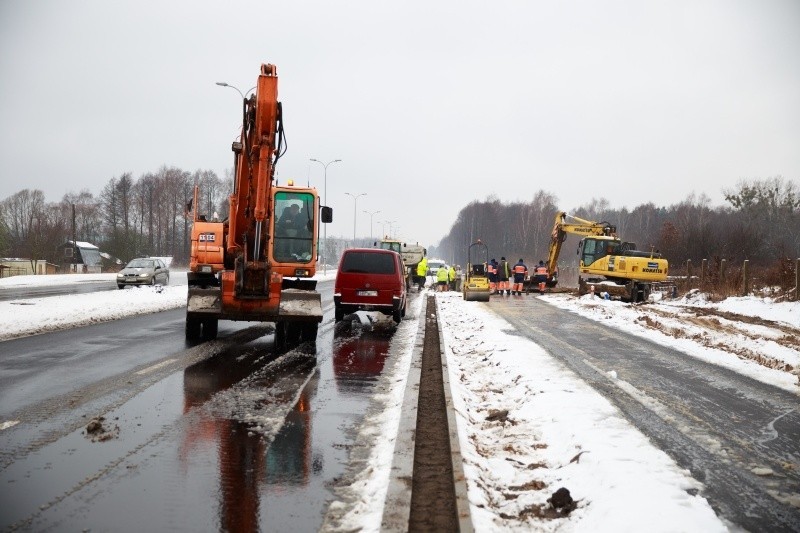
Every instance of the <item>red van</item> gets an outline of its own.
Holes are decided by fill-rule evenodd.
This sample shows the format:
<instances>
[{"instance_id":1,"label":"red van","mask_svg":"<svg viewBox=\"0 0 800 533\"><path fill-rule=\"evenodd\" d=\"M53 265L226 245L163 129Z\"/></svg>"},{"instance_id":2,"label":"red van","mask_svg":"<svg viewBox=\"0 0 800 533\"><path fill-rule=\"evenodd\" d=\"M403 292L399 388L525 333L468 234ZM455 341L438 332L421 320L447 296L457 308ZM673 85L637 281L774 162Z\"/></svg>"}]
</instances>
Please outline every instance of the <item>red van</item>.
<instances>
[{"instance_id":1,"label":"red van","mask_svg":"<svg viewBox=\"0 0 800 533\"><path fill-rule=\"evenodd\" d=\"M390 316L399 324L406 311L407 297L403 264L400 254L393 251L374 248L356 248L346 250L340 260L334 289L335 321L341 321L345 315L359 310L377 311Z\"/></svg>"}]
</instances>

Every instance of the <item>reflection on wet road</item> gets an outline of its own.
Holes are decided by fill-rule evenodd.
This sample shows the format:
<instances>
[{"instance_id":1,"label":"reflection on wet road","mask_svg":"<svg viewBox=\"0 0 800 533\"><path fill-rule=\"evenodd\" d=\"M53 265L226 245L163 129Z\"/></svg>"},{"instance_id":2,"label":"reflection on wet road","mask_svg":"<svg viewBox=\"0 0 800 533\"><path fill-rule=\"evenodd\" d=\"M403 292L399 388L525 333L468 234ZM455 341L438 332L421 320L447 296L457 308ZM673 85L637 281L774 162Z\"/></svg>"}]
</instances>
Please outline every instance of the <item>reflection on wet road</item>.
<instances>
[{"instance_id":1,"label":"reflection on wet road","mask_svg":"<svg viewBox=\"0 0 800 533\"><path fill-rule=\"evenodd\" d=\"M243 343L225 344L225 338L205 345L214 354L159 379L126 403L103 411L108 426L118 426L118 435L105 442L94 442L80 429L65 435L0 469L0 487L4 504L0 513L0 527L16 525L25 529L90 530L146 530L309 531L319 529L332 496L331 487L344 472L353 440L390 352L394 327L382 331L335 328L330 305L319 331L315 358L307 346L277 357L272 354L272 334ZM163 354L165 358L181 360L181 354Z\"/></svg>"}]
</instances>

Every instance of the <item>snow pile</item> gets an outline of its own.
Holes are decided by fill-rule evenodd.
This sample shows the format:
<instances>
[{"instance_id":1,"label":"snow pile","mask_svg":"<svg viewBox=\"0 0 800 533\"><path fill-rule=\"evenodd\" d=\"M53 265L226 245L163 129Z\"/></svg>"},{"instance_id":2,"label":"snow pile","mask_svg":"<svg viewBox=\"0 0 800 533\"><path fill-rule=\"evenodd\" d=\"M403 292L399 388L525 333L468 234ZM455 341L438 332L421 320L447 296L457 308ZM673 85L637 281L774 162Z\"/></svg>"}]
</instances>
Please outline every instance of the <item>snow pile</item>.
<instances>
[{"instance_id":1,"label":"snow pile","mask_svg":"<svg viewBox=\"0 0 800 533\"><path fill-rule=\"evenodd\" d=\"M438 293L437 298L457 416L473 523L477 531L520 530L554 531L568 525L576 531L726 531L705 499L695 495L701 486L621 416L610 403L532 341L512 334L514 330L505 320L486 312L486 307L464 302L458 293ZM561 486L569 490L578 507L569 514L555 512L546 500Z\"/></svg>"},{"instance_id":2,"label":"snow pile","mask_svg":"<svg viewBox=\"0 0 800 533\"><path fill-rule=\"evenodd\" d=\"M124 290L104 291L78 295L68 295L7 301L0 302L0 341L19 337L60 330L144 314L179 308L186 305L186 285L165 287L157 286L130 287Z\"/></svg>"},{"instance_id":3,"label":"snow pile","mask_svg":"<svg viewBox=\"0 0 800 533\"><path fill-rule=\"evenodd\" d=\"M800 324L800 302L775 302L768 298L752 297L730 298L717 303L709 301L703 293L692 291L679 300L666 300L643 305L631 305L619 301L602 299L588 295L577 297L566 294L553 294L540 297L549 303L621 330L679 350L691 356L729 369L765 383L796 393L800 380L800 346L796 341Z\"/></svg>"}]
</instances>

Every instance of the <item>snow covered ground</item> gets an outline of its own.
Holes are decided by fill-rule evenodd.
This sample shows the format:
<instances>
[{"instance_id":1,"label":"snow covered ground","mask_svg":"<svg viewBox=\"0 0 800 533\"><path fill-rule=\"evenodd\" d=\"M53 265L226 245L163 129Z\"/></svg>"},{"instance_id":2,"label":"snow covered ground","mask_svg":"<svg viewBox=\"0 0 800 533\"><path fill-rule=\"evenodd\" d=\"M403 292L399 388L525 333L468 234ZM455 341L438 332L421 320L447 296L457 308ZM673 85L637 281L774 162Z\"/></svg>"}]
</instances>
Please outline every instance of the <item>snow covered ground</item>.
<instances>
[{"instance_id":1,"label":"snow covered ground","mask_svg":"<svg viewBox=\"0 0 800 533\"><path fill-rule=\"evenodd\" d=\"M0 341L25 336L82 326L144 314L179 308L186 305L186 272L171 271L170 286L155 286L129 287L125 289L78 294L0 301ZM101 282L116 283L116 273L106 274L41 275L17 276L0 279L0 295L4 289L75 284L88 284Z\"/></svg>"},{"instance_id":2,"label":"snow covered ground","mask_svg":"<svg viewBox=\"0 0 800 533\"><path fill-rule=\"evenodd\" d=\"M485 304L465 303L457 293L440 293L436 296L443 330L473 521L477 531L519 530L562 531L727 531L704 498L696 495L700 485L622 417L612 405L533 342L514 334L511 326L497 315L487 315ZM798 391L800 303L777 303L762 298L733 298L714 304L695 292L684 299L642 306L633 306L597 298L551 295L541 297L550 303L619 328L664 343L693 355L789 390ZM0 302L0 340L184 306L186 289L173 272L173 284L162 288L141 288ZM393 445L377 446L366 461L364 471L352 485L339 524L343 529L378 530L391 464ZM406 320L399 327L396 335L403 353L388 370L393 389L382 393L385 410L369 415L362 432L375 442L392 443L385 436L397 428L402 394L418 321ZM577 508L566 518L544 521L539 515L548 512L547 498L558 487L580 487ZM0 280L0 287L87 282L90 276L27 276ZM487 416L502 416L510 401L516 405L513 427L488 422ZM547 483L548 490L537 490L537 483Z\"/></svg>"}]
</instances>

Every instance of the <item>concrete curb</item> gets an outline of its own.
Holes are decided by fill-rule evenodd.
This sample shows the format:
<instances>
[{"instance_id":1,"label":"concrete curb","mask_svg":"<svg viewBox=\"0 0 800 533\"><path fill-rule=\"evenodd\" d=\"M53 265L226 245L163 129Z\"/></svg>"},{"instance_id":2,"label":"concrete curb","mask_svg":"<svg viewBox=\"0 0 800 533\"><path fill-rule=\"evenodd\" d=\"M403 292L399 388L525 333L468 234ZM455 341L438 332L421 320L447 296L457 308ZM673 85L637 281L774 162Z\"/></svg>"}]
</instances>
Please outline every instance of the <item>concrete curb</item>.
<instances>
[{"instance_id":1,"label":"concrete curb","mask_svg":"<svg viewBox=\"0 0 800 533\"><path fill-rule=\"evenodd\" d=\"M459 522L459 529L461 533L471 533L473 529L470 511L465 474L463 468L463 458L461 454L455 410L453 404L451 386L449 378L449 369L447 363L447 352L441 322L438 318L439 314L439 303L436 299L437 325L439 331L441 362L443 370L444 390L446 406L452 465L456 500L456 506Z\"/></svg>"},{"instance_id":2,"label":"concrete curb","mask_svg":"<svg viewBox=\"0 0 800 533\"><path fill-rule=\"evenodd\" d=\"M427 319L425 303L420 314L418 328L401 410L401 416L382 519L381 531L408 531L410 512L415 443L422 355ZM447 364L446 347L438 315L439 305L436 299L436 323L439 330L441 359L451 455L459 528L462 533L469 533L473 532L466 482L449 377L449 370Z\"/></svg>"},{"instance_id":3,"label":"concrete curb","mask_svg":"<svg viewBox=\"0 0 800 533\"><path fill-rule=\"evenodd\" d=\"M406 388L404 392L401 413L387 493L385 501L381 526L381 531L394 531L403 532L408 531L410 512L416 429L418 406L419 385L421 373L421 363L427 315L426 305L423 301L420 313L417 333L414 344L414 351L410 365Z\"/></svg>"}]
</instances>

